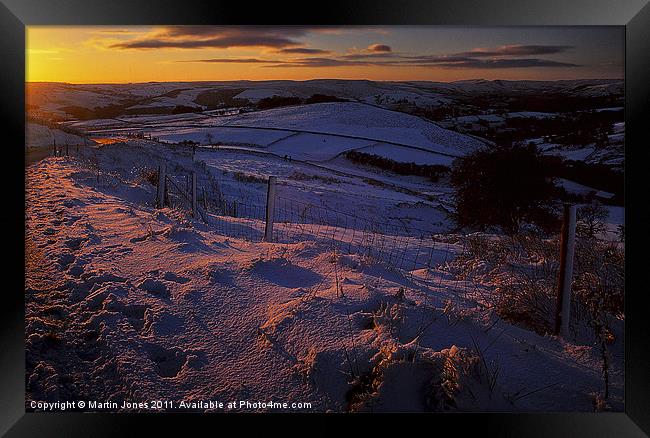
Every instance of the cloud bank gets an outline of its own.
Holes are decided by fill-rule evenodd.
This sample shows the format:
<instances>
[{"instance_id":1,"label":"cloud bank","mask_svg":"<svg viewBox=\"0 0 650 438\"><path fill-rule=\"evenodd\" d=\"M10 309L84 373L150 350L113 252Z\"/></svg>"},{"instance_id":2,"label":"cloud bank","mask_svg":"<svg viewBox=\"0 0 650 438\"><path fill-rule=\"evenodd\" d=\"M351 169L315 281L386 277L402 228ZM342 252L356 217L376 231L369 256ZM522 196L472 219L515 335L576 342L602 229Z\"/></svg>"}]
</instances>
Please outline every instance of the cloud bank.
<instances>
[{"instance_id":1,"label":"cloud bank","mask_svg":"<svg viewBox=\"0 0 650 438\"><path fill-rule=\"evenodd\" d=\"M364 49L345 53L335 53L328 49L308 46L303 40L306 35L313 32L330 33L339 31L336 26L240 26L236 27L222 26L174 26L160 28L143 36L112 43L109 48L121 50L185 49L209 49L254 48L269 49L259 57L251 58L206 58L179 62L225 63L260 64L269 67L315 68L355 66L417 67L421 68L432 67L453 69L497 69L553 67L579 67L578 64L550 59L541 56L561 54L571 50L573 46L563 45L524 45L512 44L489 48L477 47L466 51L436 55L396 52L390 45L380 42L371 44Z\"/></svg>"}]
</instances>

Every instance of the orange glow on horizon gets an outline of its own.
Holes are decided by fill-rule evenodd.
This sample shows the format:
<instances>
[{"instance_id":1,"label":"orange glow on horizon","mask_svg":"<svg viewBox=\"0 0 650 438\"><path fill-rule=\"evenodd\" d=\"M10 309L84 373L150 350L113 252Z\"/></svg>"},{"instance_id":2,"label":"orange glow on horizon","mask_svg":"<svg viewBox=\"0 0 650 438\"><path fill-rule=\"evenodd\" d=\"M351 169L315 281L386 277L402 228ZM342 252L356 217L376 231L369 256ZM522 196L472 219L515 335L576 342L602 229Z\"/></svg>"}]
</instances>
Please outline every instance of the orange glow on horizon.
<instances>
[{"instance_id":1,"label":"orange glow on horizon","mask_svg":"<svg viewBox=\"0 0 650 438\"><path fill-rule=\"evenodd\" d=\"M417 51L403 41L406 37L402 36L398 46L389 40L405 30L400 28L393 32L375 30L359 31L346 39L335 31L320 31L292 36L292 30L288 32L286 49L260 45L185 48L167 47L149 49L115 48L126 42L158 37L161 33L160 28L144 27L68 26L29 26L26 30L26 82L108 83L263 80L304 80L329 78L386 81L450 81L468 79L570 79L580 75L584 77L622 77L622 67L606 69L592 73L568 64L551 68L462 68L425 65L391 63L391 55L408 57L414 54L430 55L427 47ZM375 66L371 58L346 63L341 62L347 55L387 55ZM317 66L297 65L301 59L311 61L323 58L325 64ZM420 39L409 36L408 44L424 44ZM225 59L227 62L205 62L204 59ZM282 40L281 28L273 36ZM465 50L473 50L473 45L468 43Z\"/></svg>"}]
</instances>

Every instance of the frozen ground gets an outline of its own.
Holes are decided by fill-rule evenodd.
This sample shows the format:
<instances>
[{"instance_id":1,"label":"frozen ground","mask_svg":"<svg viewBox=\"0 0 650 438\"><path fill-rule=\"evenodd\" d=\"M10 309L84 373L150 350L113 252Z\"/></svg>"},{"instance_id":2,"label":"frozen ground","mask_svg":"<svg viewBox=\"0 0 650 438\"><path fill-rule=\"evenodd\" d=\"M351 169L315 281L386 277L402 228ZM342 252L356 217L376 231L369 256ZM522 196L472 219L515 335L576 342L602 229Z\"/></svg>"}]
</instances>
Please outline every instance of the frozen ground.
<instances>
[{"instance_id":1,"label":"frozen ground","mask_svg":"<svg viewBox=\"0 0 650 438\"><path fill-rule=\"evenodd\" d=\"M468 80L452 82L428 82L422 81L400 82L377 82L362 80L348 80L326 79L303 81L282 81L181 82L118 84L27 83L27 101L31 108L58 117L67 117L71 107L93 108L108 105L126 105L125 108L158 109L162 106L172 107L178 105L204 107L197 102L197 97L204 92L229 92L235 97L255 102L262 98L276 95L306 98L316 94L329 95L350 100L388 107L405 104L423 107L435 107L458 102L457 98L473 95L488 95L504 96L512 93L527 94L563 94L574 97L598 97L623 94L623 80L529 81L506 81Z\"/></svg>"},{"instance_id":2,"label":"frozen ground","mask_svg":"<svg viewBox=\"0 0 650 438\"><path fill-rule=\"evenodd\" d=\"M54 143L60 146L69 145L82 145L91 143L83 137L57 129L53 129L41 124L30 122L28 122L26 128L26 147L51 147Z\"/></svg>"},{"instance_id":3,"label":"frozen ground","mask_svg":"<svg viewBox=\"0 0 650 438\"><path fill-rule=\"evenodd\" d=\"M75 122L69 126L87 131L98 136L108 136L130 132L150 135L166 142L175 143L188 140L205 145L210 144L243 145L257 147L278 154L314 161L325 161L349 150L375 146L373 153L407 162L423 159L429 163L448 164L454 158L476 150L485 145L482 141L441 127L434 123L418 117L359 103L322 103L318 104L295 106L223 116L209 116L202 114L163 116L135 116Z\"/></svg>"},{"instance_id":4,"label":"frozen ground","mask_svg":"<svg viewBox=\"0 0 650 438\"><path fill-rule=\"evenodd\" d=\"M433 107L473 93L562 92L577 96L606 96L620 92L620 81L487 81L380 83L365 81L319 80L102 85L29 84L27 101L42 114L66 119L65 126L85 132L94 140L76 158L50 157L26 168L26 297L27 400L105 400L244 401L309 402L313 411L593 411L595 394L603 392L600 350L581 324L568 339L541 335L499 319L492 304L500 278L483 275L490 267L484 259L468 262L474 274L462 277L453 263L467 252L451 218L453 192L446 176L435 182L415 176L400 176L346 160L345 151L356 150L404 162L451 165L453 159L485 145L481 140L448 130L424 119L385 109L404 104ZM71 105L89 109L110 104L141 110L172 105L195 105L200 93L220 91L252 102L275 94L305 98L318 93L352 100L248 112L236 107L177 115L128 115L92 120L70 120ZM161 163L178 190L196 171L201 209L197 220L178 208L155 209L155 171ZM623 410L623 320L612 319L609 409ZM577 159L621 162L624 125L617 125L608 149L565 150L537 139L543 150ZM277 176L276 243L261 242L268 176ZM50 138L76 144L65 132L29 124L28 144L51 148ZM616 225L624 223L624 208L609 207L608 232L615 238ZM375 256L391 238L402 263ZM559 183L574 193L587 193L591 188L564 179ZM191 147L176 144L187 139L201 144L193 157ZM509 117L547 117L545 113L509 113ZM326 225L308 226L311 220L325 212ZM219 212L208 206L218 198L222 203ZM536 260L528 260L525 269L535 268ZM423 263L422 251L434 262ZM368 233L383 237L367 240Z\"/></svg>"},{"instance_id":5,"label":"frozen ground","mask_svg":"<svg viewBox=\"0 0 650 438\"><path fill-rule=\"evenodd\" d=\"M155 187L141 178L137 170L142 164L155 165L162 158L222 179L221 188L234 193L264 191L264 184L238 182L231 172L244 169L256 175L272 173L305 186L302 192L294 187L291 196L317 196L325 206L360 198L379 209L416 201L418 196L364 182L342 174L327 183L295 174L325 176L311 166L222 151L206 162L205 169L183 154L154 142L136 141L102 146L95 161L101 169L66 158L48 158L27 169L26 253L27 399L168 400L230 400L311 402L313 411L373 410L378 411L464 410L477 411L592 411L592 394L602 388L598 350L589 343L538 335L498 319L481 298L491 292L490 285L458 280L445 267L401 270L360 255L345 255L333 250L330 241L316 236L312 240L281 243L253 243L226 235L173 209L154 210ZM622 409L622 324L615 324L610 406ZM446 247L450 262L460 250L451 240ZM365 206L351 205L361 214L378 215Z\"/></svg>"}]
</instances>

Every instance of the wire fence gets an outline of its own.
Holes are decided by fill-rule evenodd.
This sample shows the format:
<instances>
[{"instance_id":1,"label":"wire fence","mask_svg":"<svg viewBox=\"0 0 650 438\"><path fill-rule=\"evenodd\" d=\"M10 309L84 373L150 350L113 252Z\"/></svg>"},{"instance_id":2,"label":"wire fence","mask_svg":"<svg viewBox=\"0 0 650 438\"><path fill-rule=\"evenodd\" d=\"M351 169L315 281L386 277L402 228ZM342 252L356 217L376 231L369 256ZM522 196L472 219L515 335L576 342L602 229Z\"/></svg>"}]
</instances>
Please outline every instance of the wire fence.
<instances>
[{"instance_id":1,"label":"wire fence","mask_svg":"<svg viewBox=\"0 0 650 438\"><path fill-rule=\"evenodd\" d=\"M557 316L557 284L560 267L560 238L556 235L543 237L532 234L501 236L477 233L467 235L450 233L440 234L401 222L378 218L374 215L361 216L352 212L333 208L331 204L308 202L309 192L285 190L292 184L278 183L285 189L269 198L264 193L270 183L241 174L236 180L216 179L200 186L195 201L199 217L221 234L257 242L266 240L281 244L315 242L334 253L361 255L364 259L380 262L413 278L423 276L439 286L444 283L446 289L463 300L469 300L486 309L497 309L504 317L517 320L541 333L549 330ZM606 263L607 254L619 251L617 244L583 239L574 275L578 283ZM584 321L591 318L583 297L572 297L571 306L572 327L585 327ZM175 190L186 191L175 205L191 211L190 184L186 176L170 181ZM612 284L604 286L599 283L588 288L607 288L622 297L622 282L617 279L605 279ZM358 207L363 208L365 197L358 196ZM622 303L615 303L611 309L622 308ZM612 274L603 270L605 276Z\"/></svg>"},{"instance_id":2,"label":"wire fence","mask_svg":"<svg viewBox=\"0 0 650 438\"><path fill-rule=\"evenodd\" d=\"M192 199L191 172L168 175L169 206L190 211L196 206L197 216L221 234L257 242L265 240L285 244L309 241L317 242L342 254L356 254L385 263L395 268L407 271L413 271L424 268L435 268L449 264L454 257L466 255L477 243L470 235L440 234L395 220L378 219L376 215L361 216L350 211L345 211L332 207L331 203L319 205L304 199L309 198L308 187L300 186L302 191L286 189L292 187L291 182L283 181L277 183L284 188L279 194L275 193L270 203L267 197L267 181L237 172L234 179L221 179L211 176L203 180L197 176L197 189ZM510 266L512 276L525 275L535 280L552 277L557 274L557 262L547 262L555 258L555 254L543 253L538 243L536 248L511 239L509 253L510 260L500 260ZM361 209L368 197L360 194L353 203ZM501 239L491 244L503 246L507 240ZM270 225L271 233L266 237L265 232ZM484 247L480 251L487 252L490 248ZM350 195L346 193L348 205ZM199 167L205 171L205 164Z\"/></svg>"},{"instance_id":3,"label":"wire fence","mask_svg":"<svg viewBox=\"0 0 650 438\"><path fill-rule=\"evenodd\" d=\"M557 278L557 236L546 239L549 244L542 245L541 240L530 239L526 244L521 237L508 239L502 238L482 241L476 235L440 234L405 223L368 214L363 216L336 208L341 203L326 203L309 202L309 186L293 186L291 181L277 182L284 189L273 196L273 202L269 205L268 182L252 175L237 172L230 178L218 178L203 163L191 160L192 167L179 166L176 162L165 178L164 203L169 207L196 214L196 218L203 221L220 234L256 242L267 240L283 244L312 241L343 254L357 254L408 272L425 268L434 269L455 269L458 275L474 278L485 274L487 263L480 264L478 254L489 254L503 266L508 266L509 273L501 276L501 284L525 277L532 282ZM54 153L58 156L71 155L84 162L97 174L97 178L121 180L121 176L102 169L101 148L88 146L57 146ZM359 195L354 203L360 210L369 196ZM467 260L454 266L453 261L467 258L472 253L477 260ZM266 237L269 215L272 222L272 233ZM617 247L616 243L606 244L599 241L599 245ZM327 197L336 200L337 195Z\"/></svg>"},{"instance_id":4,"label":"wire fence","mask_svg":"<svg viewBox=\"0 0 650 438\"><path fill-rule=\"evenodd\" d=\"M232 180L212 179L208 185L198 185L195 200L198 217L221 234L257 242L265 241L265 231L267 227L267 209L272 208L272 226L271 241L284 244L313 241L344 254L357 254L386 263L396 268L409 271L438 265L448 258L447 253L451 251L462 251L461 246L440 241L435 234L399 224L375 220L289 197L286 193L274 196L274 201L270 208L265 196L244 191L239 194L225 194L224 185L233 184ZM186 172L181 174L167 174L165 203L171 207L193 212L191 174ZM257 180L248 184L260 184ZM247 184L237 180L238 184Z\"/></svg>"},{"instance_id":5,"label":"wire fence","mask_svg":"<svg viewBox=\"0 0 650 438\"><path fill-rule=\"evenodd\" d=\"M164 202L166 206L192 214L220 234L255 242L270 241L282 244L313 242L339 254L355 254L399 270L406 274L431 276L441 283L445 277L447 286L463 298L482 303L487 307L533 308L536 315L553 315L559 267L560 242L557 235L542 237L533 235L497 236L477 233L469 234L437 233L412 226L408 223L381 218L374 214L363 216L336 208L349 202L349 197L343 202L325 202L317 197L309 203L309 186L293 187L290 181L280 181L281 191L268 198L268 182L249 174L236 172L228 178L215 176L203 163L189 159L188 165L169 165L171 172L165 174ZM615 299L622 302L622 281L616 269L625 258L618 243L579 238L579 251L576 256L575 283L586 289L612 289L613 284L621 291ZM117 186L125 182L125 176L113 171L114 163L103 162L101 147L59 146L56 155L70 155L83 162L96 174L97 182ZM578 321L589 317L578 300L573 300L571 316ZM551 321L531 320L527 324L543 329ZM367 197L359 196L353 203L361 210ZM269 218L272 223L268 234Z\"/></svg>"},{"instance_id":6,"label":"wire fence","mask_svg":"<svg viewBox=\"0 0 650 438\"><path fill-rule=\"evenodd\" d=\"M444 290L456 298L444 312L451 325L463 319L463 310L454 307L466 303L481 311L495 310L500 319L518 323L541 333L549 331L556 313L556 299L560 246L558 236L543 237L530 235L500 236L477 233L466 235L446 233L440 234L370 215L366 216L305 200L305 194L286 190L269 198L268 182L242 174L227 178L217 178L199 162L192 167L174 166L163 180L164 205L193 214L220 234L256 242L268 240L281 244L316 242L336 254L357 254L368 260L380 262L405 274L413 286L411 293L422 293L424 308L428 308L432 290ZM594 317L585 300L585 293L604 291L616 299L623 294L622 262L612 260L619 256L616 244L585 240L579 242L574 277L574 296L571 303L572 336L579 339ZM97 173L98 181L112 174L102 170L99 149L70 147L66 152L89 164ZM352 328L348 337L340 339L348 355L356 355ZM303 296L305 300L320 292L328 275ZM423 310L418 332L426 330L428 323ZM622 308L622 302L612 303L608 310ZM418 285L426 286L427 291L418 291ZM267 234L270 218L272 233ZM359 195L359 205L363 205L363 197ZM549 355L557 354L548 350Z\"/></svg>"}]
</instances>

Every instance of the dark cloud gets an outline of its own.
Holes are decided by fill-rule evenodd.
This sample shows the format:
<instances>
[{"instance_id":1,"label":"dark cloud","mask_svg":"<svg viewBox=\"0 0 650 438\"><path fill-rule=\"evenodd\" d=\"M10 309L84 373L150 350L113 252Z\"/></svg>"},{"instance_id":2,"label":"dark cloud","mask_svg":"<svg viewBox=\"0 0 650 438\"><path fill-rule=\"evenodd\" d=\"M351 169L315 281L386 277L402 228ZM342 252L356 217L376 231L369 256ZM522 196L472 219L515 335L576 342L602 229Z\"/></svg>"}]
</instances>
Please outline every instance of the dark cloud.
<instances>
[{"instance_id":1,"label":"dark cloud","mask_svg":"<svg viewBox=\"0 0 650 438\"><path fill-rule=\"evenodd\" d=\"M109 47L117 49L147 49L170 48L187 49L210 48L250 47L264 47L280 49L289 48L297 48L304 45L299 39L309 33L335 32L347 28L338 26L186 26L170 26L158 28L153 32L145 36L113 44ZM329 52L318 49L301 48L302 51L292 52L306 54L324 54Z\"/></svg>"},{"instance_id":2,"label":"dark cloud","mask_svg":"<svg viewBox=\"0 0 650 438\"><path fill-rule=\"evenodd\" d=\"M161 28L145 36L113 44L110 48L125 49L148 49L169 48L188 49L209 48L258 47L283 48L300 46L303 44L293 38L303 35L306 29L259 27L226 27L204 26L174 26Z\"/></svg>"},{"instance_id":3,"label":"dark cloud","mask_svg":"<svg viewBox=\"0 0 650 438\"><path fill-rule=\"evenodd\" d=\"M402 56L400 57L403 63L408 64L432 64L449 63L466 61L474 59L466 56L452 55L420 55L418 56Z\"/></svg>"},{"instance_id":4,"label":"dark cloud","mask_svg":"<svg viewBox=\"0 0 650 438\"><path fill-rule=\"evenodd\" d=\"M389 45L376 43L358 52L334 55L328 50L306 47L301 37L311 32L342 32L349 28L336 26L170 26L158 28L153 32L124 41L114 43L109 47L119 49L154 49L165 48L188 49L251 47L273 48L276 54L321 55L331 55L286 59L233 58L214 58L183 61L184 62L261 64L267 67L308 67L383 66L389 67L398 66L481 69L498 69L544 67L576 67L576 64L539 58L539 56L563 53L574 47L563 45L506 45L494 48L475 48L468 51L439 55L422 55L394 52Z\"/></svg>"},{"instance_id":5,"label":"dark cloud","mask_svg":"<svg viewBox=\"0 0 650 438\"><path fill-rule=\"evenodd\" d=\"M293 48L285 48L277 50L276 53L295 54L328 54L332 51L321 49L301 47L295 47Z\"/></svg>"},{"instance_id":6,"label":"dark cloud","mask_svg":"<svg viewBox=\"0 0 650 438\"><path fill-rule=\"evenodd\" d=\"M367 47L367 51L375 53L380 52L384 53L387 52L391 52L392 50L390 46L383 44L372 44Z\"/></svg>"},{"instance_id":7,"label":"dark cloud","mask_svg":"<svg viewBox=\"0 0 650 438\"><path fill-rule=\"evenodd\" d=\"M233 35L214 38L189 40L190 39L175 39L153 38L147 38L117 43L110 46L111 48L124 49L148 49L171 48L187 49L210 48L252 47L268 47L279 48L299 45L300 43L287 38L264 35Z\"/></svg>"},{"instance_id":8,"label":"dark cloud","mask_svg":"<svg viewBox=\"0 0 650 438\"><path fill-rule=\"evenodd\" d=\"M550 60L533 58L520 58L518 59L491 59L487 60L479 59L470 59L454 62L442 62L435 64L427 64L430 65L434 65L438 67L451 68L490 69L513 68L549 67L579 67L578 64L554 61Z\"/></svg>"},{"instance_id":9,"label":"dark cloud","mask_svg":"<svg viewBox=\"0 0 650 438\"><path fill-rule=\"evenodd\" d=\"M532 56L552 54L561 53L573 48L573 46L559 45L505 45L497 48L476 48L469 51L453 54L453 56L482 57L520 56Z\"/></svg>"},{"instance_id":10,"label":"dark cloud","mask_svg":"<svg viewBox=\"0 0 650 438\"><path fill-rule=\"evenodd\" d=\"M579 67L577 64L535 58L503 59L480 59L464 57L428 56L412 57L404 59L375 60L349 59L338 57L314 57L284 60L278 59L240 58L215 58L179 61L177 62L223 63L261 64L265 67L277 68L298 67L319 68L326 67L371 66L400 67L400 66L421 67L455 68L476 69L498 69L544 67Z\"/></svg>"},{"instance_id":11,"label":"dark cloud","mask_svg":"<svg viewBox=\"0 0 650 438\"><path fill-rule=\"evenodd\" d=\"M256 58L207 58L209 59L186 60L180 60L175 62L186 63L265 63L276 62L274 61L269 61Z\"/></svg>"},{"instance_id":12,"label":"dark cloud","mask_svg":"<svg viewBox=\"0 0 650 438\"><path fill-rule=\"evenodd\" d=\"M506 45L494 48L475 48L468 51L438 55L409 54L401 52L394 52L389 45L375 43L362 50L350 53L335 54L328 50L306 47L300 37L310 32L327 32L338 31L343 28L328 26L173 26L159 28L154 32L126 41L114 43L111 47L121 49L145 49L168 48L189 49L212 48L251 47L272 48L275 54L313 55L328 55L286 59L236 58L213 58L184 61L180 62L261 64L266 67L305 67L309 68L359 66L400 66L478 69L499 69L545 67L577 67L577 64L540 58L539 56L565 52L574 47L563 45Z\"/></svg>"},{"instance_id":13,"label":"dark cloud","mask_svg":"<svg viewBox=\"0 0 650 438\"><path fill-rule=\"evenodd\" d=\"M226 35L240 35L244 34L265 35L272 35L286 37L299 37L308 33L314 28L306 26L218 26L196 25L180 25L178 26L167 26L160 28L156 31L155 35L171 37L172 38L209 37L214 37Z\"/></svg>"},{"instance_id":14,"label":"dark cloud","mask_svg":"<svg viewBox=\"0 0 650 438\"><path fill-rule=\"evenodd\" d=\"M406 58L396 53L382 53L384 52L374 53L361 52L357 53L352 53L339 56L339 58L343 59L354 60L367 60L378 59L395 58L399 58L406 59Z\"/></svg>"},{"instance_id":15,"label":"dark cloud","mask_svg":"<svg viewBox=\"0 0 650 438\"><path fill-rule=\"evenodd\" d=\"M268 67L339 67L344 66L367 65L371 65L371 63L360 61L349 61L335 58L319 57L312 58L306 58L284 61L279 60L272 65L268 65Z\"/></svg>"}]
</instances>

